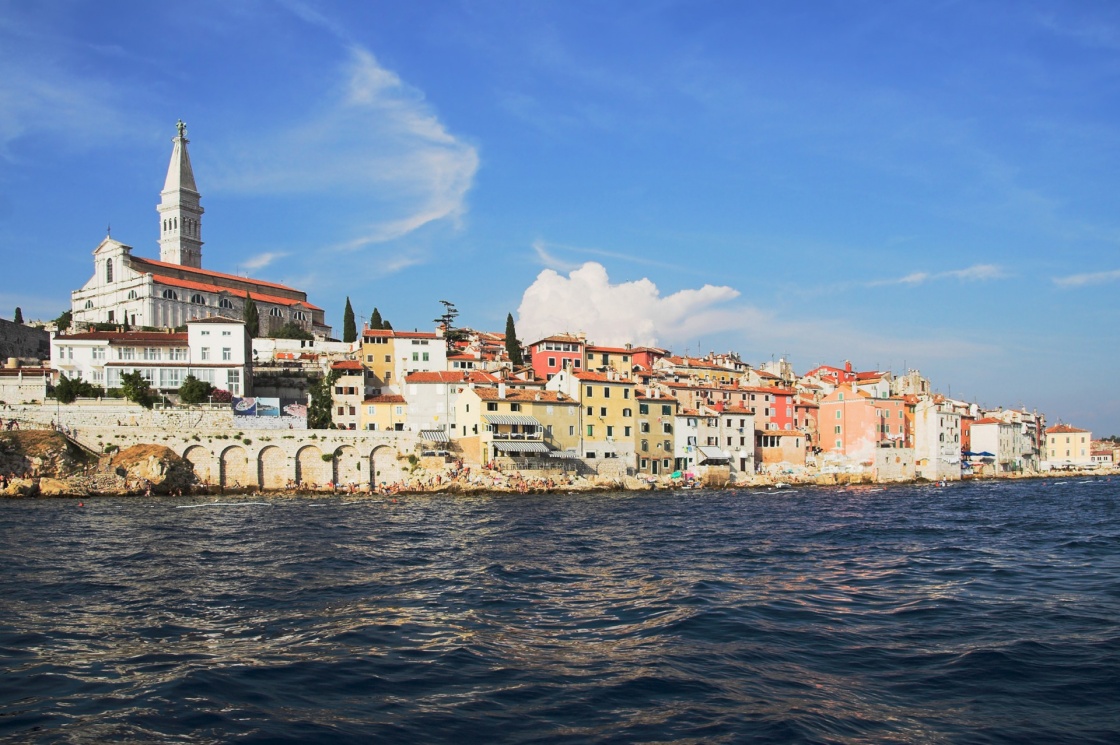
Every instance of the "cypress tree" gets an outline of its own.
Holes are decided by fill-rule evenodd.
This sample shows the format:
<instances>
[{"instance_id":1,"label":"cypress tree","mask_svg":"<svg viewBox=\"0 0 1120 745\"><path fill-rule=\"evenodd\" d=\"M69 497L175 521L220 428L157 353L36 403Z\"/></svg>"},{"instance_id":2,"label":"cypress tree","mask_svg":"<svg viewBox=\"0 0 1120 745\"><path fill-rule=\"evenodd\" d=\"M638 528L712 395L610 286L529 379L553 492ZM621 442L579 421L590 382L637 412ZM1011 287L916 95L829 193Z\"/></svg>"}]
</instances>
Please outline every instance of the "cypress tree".
<instances>
[{"instance_id":1,"label":"cypress tree","mask_svg":"<svg viewBox=\"0 0 1120 745\"><path fill-rule=\"evenodd\" d=\"M354 313L349 297L347 295L343 321L343 342L348 343L354 342L357 338L356 323Z\"/></svg>"},{"instance_id":2,"label":"cypress tree","mask_svg":"<svg viewBox=\"0 0 1120 745\"><path fill-rule=\"evenodd\" d=\"M369 328L372 330L379 330L383 328L383 320L377 308L375 307L371 316L369 324Z\"/></svg>"},{"instance_id":3,"label":"cypress tree","mask_svg":"<svg viewBox=\"0 0 1120 745\"><path fill-rule=\"evenodd\" d=\"M521 347L518 340L511 312L507 317L505 333L505 345L508 357L511 363L514 368L522 367L524 363L522 353Z\"/></svg>"},{"instance_id":4,"label":"cypress tree","mask_svg":"<svg viewBox=\"0 0 1120 745\"><path fill-rule=\"evenodd\" d=\"M246 329L251 338L256 338L259 334L259 313L255 303L247 293L244 309L244 313L243 317L246 325Z\"/></svg>"},{"instance_id":5,"label":"cypress tree","mask_svg":"<svg viewBox=\"0 0 1120 745\"><path fill-rule=\"evenodd\" d=\"M17 306L15 309L13 321L16 323L22 324L24 322L21 308Z\"/></svg>"}]
</instances>

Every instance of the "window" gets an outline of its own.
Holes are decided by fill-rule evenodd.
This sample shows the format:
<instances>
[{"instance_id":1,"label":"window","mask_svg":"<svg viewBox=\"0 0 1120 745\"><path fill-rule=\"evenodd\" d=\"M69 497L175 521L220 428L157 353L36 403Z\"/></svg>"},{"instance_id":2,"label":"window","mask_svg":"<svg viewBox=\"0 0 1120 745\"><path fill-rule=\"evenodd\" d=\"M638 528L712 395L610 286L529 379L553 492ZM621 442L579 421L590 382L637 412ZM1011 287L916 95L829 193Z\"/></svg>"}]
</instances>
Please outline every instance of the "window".
<instances>
[{"instance_id":1,"label":"window","mask_svg":"<svg viewBox=\"0 0 1120 745\"><path fill-rule=\"evenodd\" d=\"M649 408L648 404L644 403L639 403L639 413L644 415L649 413Z\"/></svg>"},{"instance_id":2,"label":"window","mask_svg":"<svg viewBox=\"0 0 1120 745\"><path fill-rule=\"evenodd\" d=\"M200 360L206 361L210 359L210 351L209 347L202 347L200 350Z\"/></svg>"},{"instance_id":3,"label":"window","mask_svg":"<svg viewBox=\"0 0 1120 745\"><path fill-rule=\"evenodd\" d=\"M192 304L205 305L205 299L202 294L196 293L191 295L190 301Z\"/></svg>"},{"instance_id":4,"label":"window","mask_svg":"<svg viewBox=\"0 0 1120 745\"><path fill-rule=\"evenodd\" d=\"M840 419L841 417L841 410L838 409L836 412L836 416L835 417L836 419Z\"/></svg>"},{"instance_id":5,"label":"window","mask_svg":"<svg viewBox=\"0 0 1120 745\"><path fill-rule=\"evenodd\" d=\"M128 294L128 299L131 300L137 299L137 294L135 290L130 290Z\"/></svg>"},{"instance_id":6,"label":"window","mask_svg":"<svg viewBox=\"0 0 1120 745\"><path fill-rule=\"evenodd\" d=\"M113 273L113 268L112 259L107 259L105 267L106 281L108 283L114 282Z\"/></svg>"},{"instance_id":7,"label":"window","mask_svg":"<svg viewBox=\"0 0 1120 745\"><path fill-rule=\"evenodd\" d=\"M594 425L587 425L587 436L591 438L594 434Z\"/></svg>"},{"instance_id":8,"label":"window","mask_svg":"<svg viewBox=\"0 0 1120 745\"><path fill-rule=\"evenodd\" d=\"M387 363L391 363L392 361L391 355L387 354L386 354L384 358L384 362Z\"/></svg>"},{"instance_id":9,"label":"window","mask_svg":"<svg viewBox=\"0 0 1120 745\"><path fill-rule=\"evenodd\" d=\"M498 404L495 402L488 402L486 405L486 411L498 411Z\"/></svg>"},{"instance_id":10,"label":"window","mask_svg":"<svg viewBox=\"0 0 1120 745\"><path fill-rule=\"evenodd\" d=\"M279 308L273 307L269 309L269 316L278 318L283 317L283 311Z\"/></svg>"},{"instance_id":11,"label":"window","mask_svg":"<svg viewBox=\"0 0 1120 745\"><path fill-rule=\"evenodd\" d=\"M605 407L601 407L600 410L600 417L606 417L607 415L607 408Z\"/></svg>"},{"instance_id":12,"label":"window","mask_svg":"<svg viewBox=\"0 0 1120 745\"><path fill-rule=\"evenodd\" d=\"M668 416L672 414L672 405L662 405L662 415Z\"/></svg>"},{"instance_id":13,"label":"window","mask_svg":"<svg viewBox=\"0 0 1120 745\"><path fill-rule=\"evenodd\" d=\"M640 423L640 432L645 433L650 433L650 424L644 421Z\"/></svg>"},{"instance_id":14,"label":"window","mask_svg":"<svg viewBox=\"0 0 1120 745\"><path fill-rule=\"evenodd\" d=\"M422 355L422 361L426 361L425 362L429 361L429 353L427 352L423 352Z\"/></svg>"},{"instance_id":15,"label":"window","mask_svg":"<svg viewBox=\"0 0 1120 745\"><path fill-rule=\"evenodd\" d=\"M92 300L87 300L84 306L84 309L91 309L95 306L94 305Z\"/></svg>"},{"instance_id":16,"label":"window","mask_svg":"<svg viewBox=\"0 0 1120 745\"><path fill-rule=\"evenodd\" d=\"M608 438L613 437L614 433L614 427L610 425L609 424L606 428L606 435Z\"/></svg>"},{"instance_id":17,"label":"window","mask_svg":"<svg viewBox=\"0 0 1120 745\"><path fill-rule=\"evenodd\" d=\"M547 357L547 368L556 368L556 357Z\"/></svg>"},{"instance_id":18,"label":"window","mask_svg":"<svg viewBox=\"0 0 1120 745\"><path fill-rule=\"evenodd\" d=\"M586 389L586 396L588 397L592 397L593 395L593 386L587 384Z\"/></svg>"},{"instance_id":19,"label":"window","mask_svg":"<svg viewBox=\"0 0 1120 745\"><path fill-rule=\"evenodd\" d=\"M605 398L609 398L610 396L610 389L608 386L604 386L603 393L603 397Z\"/></svg>"},{"instance_id":20,"label":"window","mask_svg":"<svg viewBox=\"0 0 1120 745\"><path fill-rule=\"evenodd\" d=\"M521 404L519 403L512 403L511 402L510 407L511 412L517 412L521 411Z\"/></svg>"},{"instance_id":21,"label":"window","mask_svg":"<svg viewBox=\"0 0 1120 745\"><path fill-rule=\"evenodd\" d=\"M417 362L415 361L419 361L419 353L417 352L413 352L412 355L412 361Z\"/></svg>"},{"instance_id":22,"label":"window","mask_svg":"<svg viewBox=\"0 0 1120 745\"><path fill-rule=\"evenodd\" d=\"M163 299L174 300L178 300L177 294L174 290L168 289L164 289L161 295Z\"/></svg>"},{"instance_id":23,"label":"window","mask_svg":"<svg viewBox=\"0 0 1120 745\"><path fill-rule=\"evenodd\" d=\"M232 302L229 298L221 298L219 301L219 308L231 310L235 308Z\"/></svg>"},{"instance_id":24,"label":"window","mask_svg":"<svg viewBox=\"0 0 1120 745\"><path fill-rule=\"evenodd\" d=\"M96 347L92 349L92 359L97 360L105 360L105 347ZM72 347L69 351L72 360Z\"/></svg>"},{"instance_id":25,"label":"window","mask_svg":"<svg viewBox=\"0 0 1120 745\"><path fill-rule=\"evenodd\" d=\"M629 399L630 397L630 389L624 387L623 392L623 398L625 399Z\"/></svg>"},{"instance_id":26,"label":"window","mask_svg":"<svg viewBox=\"0 0 1120 745\"><path fill-rule=\"evenodd\" d=\"M222 336L230 336L232 335L230 331L226 330L223 330L221 333Z\"/></svg>"},{"instance_id":27,"label":"window","mask_svg":"<svg viewBox=\"0 0 1120 745\"><path fill-rule=\"evenodd\" d=\"M158 348L145 348L144 351L143 359L157 361L161 359L161 350Z\"/></svg>"},{"instance_id":28,"label":"window","mask_svg":"<svg viewBox=\"0 0 1120 745\"><path fill-rule=\"evenodd\" d=\"M628 408L624 408L622 412L623 417L627 418L632 417L632 409Z\"/></svg>"},{"instance_id":29,"label":"window","mask_svg":"<svg viewBox=\"0 0 1120 745\"><path fill-rule=\"evenodd\" d=\"M671 423L666 422L662 424L663 428L663 433L668 434L672 433L672 427Z\"/></svg>"},{"instance_id":30,"label":"window","mask_svg":"<svg viewBox=\"0 0 1120 745\"><path fill-rule=\"evenodd\" d=\"M235 395L240 395L240 378L241 374L240 370L232 369L228 371L227 376L228 388L231 393Z\"/></svg>"},{"instance_id":31,"label":"window","mask_svg":"<svg viewBox=\"0 0 1120 745\"><path fill-rule=\"evenodd\" d=\"M130 347L123 347L118 349L118 359L123 360L130 360L134 359L134 349Z\"/></svg>"},{"instance_id":32,"label":"window","mask_svg":"<svg viewBox=\"0 0 1120 745\"><path fill-rule=\"evenodd\" d=\"M833 433L838 434L838 435L842 433L842 430L841 425L836 425Z\"/></svg>"},{"instance_id":33,"label":"window","mask_svg":"<svg viewBox=\"0 0 1120 745\"><path fill-rule=\"evenodd\" d=\"M232 352L231 348L222 348L222 361L232 361Z\"/></svg>"}]
</instances>

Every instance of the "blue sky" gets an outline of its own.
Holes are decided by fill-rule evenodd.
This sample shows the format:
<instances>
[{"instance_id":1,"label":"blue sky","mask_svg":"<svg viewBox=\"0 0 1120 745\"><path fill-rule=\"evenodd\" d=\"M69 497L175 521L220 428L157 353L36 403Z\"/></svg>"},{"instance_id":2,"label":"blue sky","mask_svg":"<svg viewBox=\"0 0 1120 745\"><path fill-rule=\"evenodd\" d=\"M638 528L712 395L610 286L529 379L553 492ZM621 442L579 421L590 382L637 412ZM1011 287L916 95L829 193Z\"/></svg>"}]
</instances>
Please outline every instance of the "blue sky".
<instances>
[{"instance_id":1,"label":"blue sky","mask_svg":"<svg viewBox=\"0 0 1120 745\"><path fill-rule=\"evenodd\" d=\"M90 253L112 224L112 235L145 256L158 257L156 206L178 118L185 120L203 205L204 266L305 287L338 328L346 295L365 319L375 306L398 328L430 328L444 298L456 302L463 324L500 331L511 311L526 342L555 330L585 331L598 343L654 343L687 353L734 349L752 364L787 354L798 370L850 360L860 369L919 369L943 392L987 405L1031 408L1101 434L1120 434L1120 401L1107 371L1117 368L1120 274L1120 6L1112 2L501 2L16 2L0 0L0 315L54 318L92 272Z\"/></svg>"}]
</instances>

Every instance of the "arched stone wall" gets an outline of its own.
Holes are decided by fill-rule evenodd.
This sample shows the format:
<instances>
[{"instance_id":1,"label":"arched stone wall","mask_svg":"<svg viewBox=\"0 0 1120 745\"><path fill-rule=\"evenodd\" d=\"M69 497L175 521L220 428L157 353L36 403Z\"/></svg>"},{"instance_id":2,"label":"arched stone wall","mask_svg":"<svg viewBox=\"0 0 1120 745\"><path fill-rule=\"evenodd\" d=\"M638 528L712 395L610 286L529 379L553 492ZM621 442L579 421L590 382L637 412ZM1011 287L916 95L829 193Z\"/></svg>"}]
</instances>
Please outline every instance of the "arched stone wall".
<instances>
[{"instance_id":1,"label":"arched stone wall","mask_svg":"<svg viewBox=\"0 0 1120 745\"><path fill-rule=\"evenodd\" d=\"M199 445L194 445L184 450L183 457L191 463L198 482L200 484L209 484L213 482L212 474L213 456L206 448Z\"/></svg>"},{"instance_id":2,"label":"arched stone wall","mask_svg":"<svg viewBox=\"0 0 1120 745\"><path fill-rule=\"evenodd\" d=\"M224 487L244 487L253 485L252 475L248 466L248 459L245 449L239 446L231 446L222 452L220 464L220 485Z\"/></svg>"},{"instance_id":3,"label":"arched stone wall","mask_svg":"<svg viewBox=\"0 0 1120 745\"><path fill-rule=\"evenodd\" d=\"M336 449L334 463L334 483L343 485L351 483L358 484L362 483L361 464L361 458L356 448L347 444Z\"/></svg>"},{"instance_id":4,"label":"arched stone wall","mask_svg":"<svg viewBox=\"0 0 1120 745\"><path fill-rule=\"evenodd\" d=\"M375 486L379 486L384 483L389 484L402 480L404 476L404 472L397 458L397 453L395 449L387 446L381 446L373 449L369 457L369 480Z\"/></svg>"},{"instance_id":5,"label":"arched stone wall","mask_svg":"<svg viewBox=\"0 0 1120 745\"><path fill-rule=\"evenodd\" d=\"M288 465L288 457L281 448L274 446L268 446L261 450L257 458L258 470L258 482L263 489L280 489L285 488L294 476Z\"/></svg>"},{"instance_id":6,"label":"arched stone wall","mask_svg":"<svg viewBox=\"0 0 1120 745\"><path fill-rule=\"evenodd\" d=\"M322 461L322 451L316 446L311 445L301 448L298 452L296 458L296 482L305 486L322 486L332 479L331 463Z\"/></svg>"}]
</instances>

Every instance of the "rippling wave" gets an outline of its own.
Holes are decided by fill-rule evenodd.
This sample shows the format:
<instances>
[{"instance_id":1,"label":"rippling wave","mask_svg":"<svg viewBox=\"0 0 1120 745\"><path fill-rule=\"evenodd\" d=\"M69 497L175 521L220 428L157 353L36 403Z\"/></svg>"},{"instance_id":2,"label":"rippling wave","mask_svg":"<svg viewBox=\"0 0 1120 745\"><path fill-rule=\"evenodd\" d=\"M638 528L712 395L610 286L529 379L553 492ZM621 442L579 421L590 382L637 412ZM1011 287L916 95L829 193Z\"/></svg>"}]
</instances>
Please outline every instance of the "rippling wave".
<instances>
[{"instance_id":1,"label":"rippling wave","mask_svg":"<svg viewBox=\"0 0 1120 745\"><path fill-rule=\"evenodd\" d=\"M734 491L370 499L305 497L237 501L112 499L0 502L0 739L13 742L645 742L712 743L1119 742L1120 734L1120 480L983 482L936 487L805 489L790 493Z\"/></svg>"}]
</instances>

